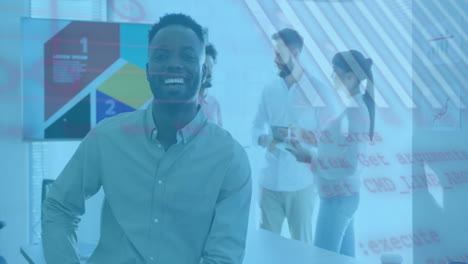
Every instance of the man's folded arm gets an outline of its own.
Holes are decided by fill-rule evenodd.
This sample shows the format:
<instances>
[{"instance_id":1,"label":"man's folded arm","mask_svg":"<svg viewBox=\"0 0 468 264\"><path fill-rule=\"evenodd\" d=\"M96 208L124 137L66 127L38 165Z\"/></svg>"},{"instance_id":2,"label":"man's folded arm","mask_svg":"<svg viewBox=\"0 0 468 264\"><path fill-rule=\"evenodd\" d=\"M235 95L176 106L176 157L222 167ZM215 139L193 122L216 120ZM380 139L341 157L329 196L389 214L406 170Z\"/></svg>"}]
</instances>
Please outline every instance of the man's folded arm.
<instances>
[{"instance_id":1,"label":"man's folded arm","mask_svg":"<svg viewBox=\"0 0 468 264\"><path fill-rule=\"evenodd\" d=\"M99 157L97 139L95 134L90 133L82 142L55 182L53 184L42 206L42 240L45 259L48 264L58 264L79 263L79 258L77 250L77 230L80 217L85 213L85 200L96 193L100 188Z\"/></svg>"}]
</instances>

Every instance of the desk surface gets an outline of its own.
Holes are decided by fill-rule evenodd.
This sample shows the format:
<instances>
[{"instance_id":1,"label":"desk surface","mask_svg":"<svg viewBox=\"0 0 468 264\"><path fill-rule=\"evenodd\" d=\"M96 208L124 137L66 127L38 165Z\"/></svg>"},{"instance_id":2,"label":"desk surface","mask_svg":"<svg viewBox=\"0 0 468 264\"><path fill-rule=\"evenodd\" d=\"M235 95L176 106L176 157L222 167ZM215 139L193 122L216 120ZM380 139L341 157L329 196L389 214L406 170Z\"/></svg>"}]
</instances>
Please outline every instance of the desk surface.
<instances>
[{"instance_id":1,"label":"desk surface","mask_svg":"<svg viewBox=\"0 0 468 264\"><path fill-rule=\"evenodd\" d=\"M246 254L243 264L280 264L291 263L298 264L323 263L346 264L360 264L355 259L334 253L297 241L291 240L263 230L253 230L248 234ZM46 264L43 256L41 244L35 244L21 247L21 253L30 264ZM81 263L85 263L95 248L95 245L83 243L79 243L79 251L81 259Z\"/></svg>"},{"instance_id":2,"label":"desk surface","mask_svg":"<svg viewBox=\"0 0 468 264\"><path fill-rule=\"evenodd\" d=\"M248 236L246 253L244 261L244 264L281 264L290 263L299 264L322 263L345 264L360 264L355 259L328 251L302 242L285 238L273 233L261 229L259 230L252 230Z\"/></svg>"}]
</instances>

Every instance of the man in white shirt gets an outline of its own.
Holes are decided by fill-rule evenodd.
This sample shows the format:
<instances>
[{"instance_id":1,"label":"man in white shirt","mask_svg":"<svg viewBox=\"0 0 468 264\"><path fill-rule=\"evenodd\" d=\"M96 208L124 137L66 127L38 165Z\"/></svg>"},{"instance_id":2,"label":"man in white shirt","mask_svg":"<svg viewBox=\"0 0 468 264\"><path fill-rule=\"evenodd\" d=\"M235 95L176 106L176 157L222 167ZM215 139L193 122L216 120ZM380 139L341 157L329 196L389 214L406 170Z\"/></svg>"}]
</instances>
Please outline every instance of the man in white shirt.
<instances>
[{"instance_id":1,"label":"man in white shirt","mask_svg":"<svg viewBox=\"0 0 468 264\"><path fill-rule=\"evenodd\" d=\"M294 156L288 151L284 141L291 136L291 126L295 125L297 121L296 117L301 116L301 108L291 104L299 97L307 100L302 90L311 85L311 80L305 73L297 61L303 45L302 37L294 30L286 28L273 35L273 38L276 42L276 53L275 62L280 71L277 79L263 90L259 107L254 122L254 143L266 148L266 156L267 166L263 169L261 182L262 192L260 200L261 214L261 228L277 233L281 233L283 222L287 218L291 238L307 242L312 242L312 219L315 196L313 175L306 164L298 162Z\"/></svg>"}]
</instances>

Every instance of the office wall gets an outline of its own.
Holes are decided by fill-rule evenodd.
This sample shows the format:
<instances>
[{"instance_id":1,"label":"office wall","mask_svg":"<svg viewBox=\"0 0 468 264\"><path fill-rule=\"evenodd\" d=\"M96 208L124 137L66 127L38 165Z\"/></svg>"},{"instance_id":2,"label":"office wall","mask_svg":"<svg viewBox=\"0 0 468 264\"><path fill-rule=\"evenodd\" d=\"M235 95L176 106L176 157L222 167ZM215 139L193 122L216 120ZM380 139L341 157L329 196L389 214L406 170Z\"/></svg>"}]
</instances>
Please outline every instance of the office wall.
<instances>
[{"instance_id":1,"label":"office wall","mask_svg":"<svg viewBox=\"0 0 468 264\"><path fill-rule=\"evenodd\" d=\"M21 141L21 132L22 126L20 66L21 51L20 26L20 17L29 15L29 1L20 0L16 1L0 1L0 12L2 19L0 26L0 37L1 41L0 52L0 221L5 221L7 225L4 229L0 230L0 254L10 263L26 263L19 254L19 247L28 243L29 229L29 200L28 159L27 144Z\"/></svg>"},{"instance_id":2,"label":"office wall","mask_svg":"<svg viewBox=\"0 0 468 264\"><path fill-rule=\"evenodd\" d=\"M413 50L413 71L421 74L423 81L420 85L414 85L414 94L421 95L420 87L429 87L441 105L438 106L423 96L414 97L420 107L414 111L414 122L413 145L414 153L453 153L453 151L468 151L468 100L467 77L468 63L466 10L468 6L468 2L464 1L440 1L427 1L413 0L414 22L413 38L415 44ZM468 262L468 206L466 202L468 198L468 157L460 157L455 160L434 159L417 162L413 165L413 173L421 175L432 175L440 185L430 184L413 193L413 226L414 230L424 229L429 227L437 230L441 240L426 248L419 247L414 249L414 263L445 263L449 261L461 261Z\"/></svg>"}]
</instances>

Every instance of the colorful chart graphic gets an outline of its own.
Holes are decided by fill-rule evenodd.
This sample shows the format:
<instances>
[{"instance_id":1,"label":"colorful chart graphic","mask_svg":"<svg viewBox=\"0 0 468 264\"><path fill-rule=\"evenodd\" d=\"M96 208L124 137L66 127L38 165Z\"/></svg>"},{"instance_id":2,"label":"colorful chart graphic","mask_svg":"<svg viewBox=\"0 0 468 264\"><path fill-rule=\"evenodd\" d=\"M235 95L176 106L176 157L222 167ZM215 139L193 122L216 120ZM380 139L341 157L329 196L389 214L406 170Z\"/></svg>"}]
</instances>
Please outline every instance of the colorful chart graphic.
<instances>
[{"instance_id":1,"label":"colorful chart graphic","mask_svg":"<svg viewBox=\"0 0 468 264\"><path fill-rule=\"evenodd\" d=\"M78 139L84 137L92 127L105 118L142 108L152 97L146 78L145 67L147 52L147 35L150 25L56 20L34 19L23 19L23 49L24 53L23 64L23 74L25 102L24 112L25 134L25 139Z\"/></svg>"}]
</instances>

